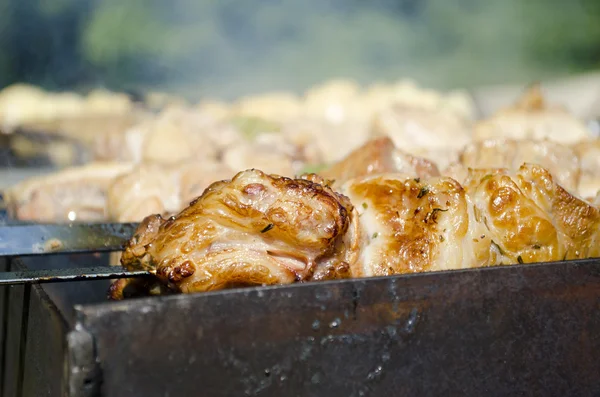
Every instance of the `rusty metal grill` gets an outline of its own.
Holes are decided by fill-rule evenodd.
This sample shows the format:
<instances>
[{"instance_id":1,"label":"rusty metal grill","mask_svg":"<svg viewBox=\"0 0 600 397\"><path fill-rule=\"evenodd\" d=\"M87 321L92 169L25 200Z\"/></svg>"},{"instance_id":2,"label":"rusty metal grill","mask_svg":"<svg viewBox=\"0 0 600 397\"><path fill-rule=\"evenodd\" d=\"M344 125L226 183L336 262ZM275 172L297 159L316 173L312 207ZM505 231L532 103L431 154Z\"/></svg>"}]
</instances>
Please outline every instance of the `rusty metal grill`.
<instances>
[{"instance_id":1,"label":"rusty metal grill","mask_svg":"<svg viewBox=\"0 0 600 397\"><path fill-rule=\"evenodd\" d=\"M105 301L107 281L84 281L68 283L3 287L0 293L2 381L1 388L3 397L73 396L128 396L318 396L465 395L600 396L600 259L535 265L526 265L391 277L302 284L289 286L245 289L114 302ZM42 269L96 265L107 260L107 254L47 255L1 259L2 270Z\"/></svg>"}]
</instances>

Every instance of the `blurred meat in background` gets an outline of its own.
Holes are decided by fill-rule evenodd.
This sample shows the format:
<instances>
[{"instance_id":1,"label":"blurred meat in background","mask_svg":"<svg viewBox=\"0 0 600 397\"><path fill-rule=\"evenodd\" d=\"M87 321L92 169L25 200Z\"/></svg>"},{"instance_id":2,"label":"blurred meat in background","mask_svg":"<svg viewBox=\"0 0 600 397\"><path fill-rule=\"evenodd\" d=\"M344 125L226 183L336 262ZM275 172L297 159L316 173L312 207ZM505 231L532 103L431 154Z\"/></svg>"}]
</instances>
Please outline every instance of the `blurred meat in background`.
<instances>
[{"instance_id":1,"label":"blurred meat in background","mask_svg":"<svg viewBox=\"0 0 600 397\"><path fill-rule=\"evenodd\" d=\"M569 191L592 201L600 187L599 157L600 77L595 71L600 64L600 3L592 0L562 1L551 7L542 0L479 2L451 0L303 1L284 0L280 2L215 0L159 2L101 0L61 1L7 0L0 15L0 161L4 166L0 181L9 215L20 220L52 222L85 221L140 221L147 213L176 214L213 182L232 177L241 170L256 168L268 173L289 176L310 172L347 177L356 172L370 174L376 170L450 176L462 183L471 168L505 168L514 171L525 162L543 165Z\"/></svg>"}]
</instances>

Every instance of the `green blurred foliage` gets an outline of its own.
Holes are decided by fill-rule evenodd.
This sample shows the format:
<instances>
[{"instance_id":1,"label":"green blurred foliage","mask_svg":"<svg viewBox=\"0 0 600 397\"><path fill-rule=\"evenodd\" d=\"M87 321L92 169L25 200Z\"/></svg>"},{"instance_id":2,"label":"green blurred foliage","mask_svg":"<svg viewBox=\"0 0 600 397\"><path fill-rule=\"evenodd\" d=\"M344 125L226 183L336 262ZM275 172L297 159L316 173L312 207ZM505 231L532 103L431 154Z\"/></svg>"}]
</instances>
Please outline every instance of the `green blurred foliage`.
<instances>
[{"instance_id":1,"label":"green blurred foliage","mask_svg":"<svg viewBox=\"0 0 600 397\"><path fill-rule=\"evenodd\" d=\"M52 88L84 89L99 85L122 90L164 89L195 98L205 95L229 97L271 89L301 90L330 78L347 77L363 82L411 77L428 86L443 88L505 82L523 82L597 68L600 64L600 1L593 0L238 0L1 0L0 5L0 84L5 85L15 81L26 81Z\"/></svg>"}]
</instances>

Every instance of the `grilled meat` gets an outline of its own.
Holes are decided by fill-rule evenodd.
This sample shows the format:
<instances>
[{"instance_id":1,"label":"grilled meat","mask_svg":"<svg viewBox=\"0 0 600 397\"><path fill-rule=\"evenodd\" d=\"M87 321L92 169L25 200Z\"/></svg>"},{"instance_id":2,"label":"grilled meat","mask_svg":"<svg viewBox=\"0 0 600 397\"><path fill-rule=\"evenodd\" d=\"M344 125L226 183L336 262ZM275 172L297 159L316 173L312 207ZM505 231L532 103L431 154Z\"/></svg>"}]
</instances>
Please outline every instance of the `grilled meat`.
<instances>
[{"instance_id":1,"label":"grilled meat","mask_svg":"<svg viewBox=\"0 0 600 397\"><path fill-rule=\"evenodd\" d=\"M352 277L375 276L498 265L551 261L599 256L600 248L597 244L600 237L600 211L595 207L571 195L554 181L549 172L538 166L525 164L515 174L503 169L471 170L463 186L448 177L420 179L398 174L376 175L349 181L342 187L342 192L348 196L357 209L359 216L356 220L360 225L357 233L360 249L359 260L351 265Z\"/></svg>"},{"instance_id":2,"label":"grilled meat","mask_svg":"<svg viewBox=\"0 0 600 397\"><path fill-rule=\"evenodd\" d=\"M360 256L357 262L351 264L352 276L357 277L378 276L489 265L489 260L486 251L489 247L489 237L481 238L485 233L484 225L475 221L472 206L463 188L454 180L442 177L422 179L400 174L386 174L364 177L349 181L342 187L342 192L347 195L356 207L358 212Z\"/></svg>"},{"instance_id":3,"label":"grilled meat","mask_svg":"<svg viewBox=\"0 0 600 397\"><path fill-rule=\"evenodd\" d=\"M110 185L115 178L130 171L133 165L124 163L94 163L84 166L65 169L54 174L29 179L5 191L5 198L10 216L16 219L43 222L68 222L77 220L96 221L102 221L107 219L107 194Z\"/></svg>"},{"instance_id":4,"label":"grilled meat","mask_svg":"<svg viewBox=\"0 0 600 397\"><path fill-rule=\"evenodd\" d=\"M169 166L153 163L145 163L137 166L129 172L119 176L109 185L107 206L108 216L111 221L122 222L138 222L142 220L150 213L156 213L165 216L176 214L190 202L202 194L207 187L215 180L229 178L233 172L228 168L218 163L206 161L204 162L191 162Z\"/></svg>"},{"instance_id":5,"label":"grilled meat","mask_svg":"<svg viewBox=\"0 0 600 397\"><path fill-rule=\"evenodd\" d=\"M423 178L435 176L439 176L439 171L434 163L425 159L409 155L396 148L392 140L388 137L384 137L371 140L349 154L345 158L319 173L324 177L335 181L335 187L351 179L375 174L390 173L401 173L411 175L415 177Z\"/></svg>"},{"instance_id":6,"label":"grilled meat","mask_svg":"<svg viewBox=\"0 0 600 397\"><path fill-rule=\"evenodd\" d=\"M409 108L453 113L466 120L472 120L475 116L475 107L473 101L467 93L463 91L455 91L443 94L437 91L418 87L413 81L407 80L401 80L391 84L374 84L367 88L363 100L362 107L368 109L374 115L382 111L386 110L392 105L397 105Z\"/></svg>"},{"instance_id":7,"label":"grilled meat","mask_svg":"<svg viewBox=\"0 0 600 397\"><path fill-rule=\"evenodd\" d=\"M131 171L116 178L111 184L108 190L107 206L109 219L118 222L137 222L143 219L150 213L156 213L165 215L177 212L181 209L179 171L176 167L168 167L158 164L142 164Z\"/></svg>"},{"instance_id":8,"label":"grilled meat","mask_svg":"<svg viewBox=\"0 0 600 397\"><path fill-rule=\"evenodd\" d=\"M326 186L315 182L322 181L315 176L298 179L292 179L267 175L260 171L250 170L236 175L232 180L214 183L196 200L178 215L166 220L157 215L146 218L126 247L122 257L122 264L130 269L139 268L155 270L158 277L174 290L185 292L205 291L240 285L285 284L309 279L317 269L338 269L342 273L354 260L352 243L344 242L354 213L349 201Z\"/></svg>"},{"instance_id":9,"label":"grilled meat","mask_svg":"<svg viewBox=\"0 0 600 397\"><path fill-rule=\"evenodd\" d=\"M572 152L556 142L579 142L589 133L583 124L561 109L546 105L537 87L529 91L519 103L476 125L474 138L494 137L492 141L472 142L473 107L467 96L461 93L444 94L422 89L407 81L383 85L375 84L362 91L354 82L340 80L317 86L300 96L284 93L274 93L241 99L231 104L206 100L194 108L183 103L170 105L154 116L142 111L133 128L125 127L138 118L133 110L138 108L125 97L95 94L75 101L87 101L92 114L99 115L109 111L114 102L114 113L121 117L111 130L100 134L85 134L86 145L94 146L94 158L111 159L140 165L131 174L111 183L108 213L113 220L139 220L147 212L174 213L200 194L211 181L225 178L242 169L258 168L269 174L296 175L310 169L323 171L322 176L333 180L336 189L349 179L384 173L399 173L422 179L439 175L438 170L462 183L470 168L506 168L514 172L522 162L536 163L548 169L562 186L587 198L592 198L600 187L595 160L594 141L573 148L581 159L582 173ZM0 93L0 117L12 118L12 103L46 103L51 96L32 87L17 87ZM45 189L44 200L34 200L28 210L12 212L29 220L58 219L65 216L36 218L36 213L47 214L50 203L62 201L66 191ZM79 211L77 220L104 220L95 211ZM67 150L60 157L70 161L80 161L77 150ZM65 200L77 201L76 196ZM68 103L69 95L62 97Z\"/></svg>"},{"instance_id":10,"label":"grilled meat","mask_svg":"<svg viewBox=\"0 0 600 397\"><path fill-rule=\"evenodd\" d=\"M142 162L158 163L168 165L175 165L182 162L198 160L216 160L224 148L241 140L241 134L230 124L224 122L206 110L194 109L182 106L167 107L158 114L151 117L147 117L133 126L123 131L115 131L98 134L94 137L95 152L97 157L137 163Z\"/></svg>"},{"instance_id":11,"label":"grilled meat","mask_svg":"<svg viewBox=\"0 0 600 397\"><path fill-rule=\"evenodd\" d=\"M188 111L180 108L169 108L155 119L137 127L142 130L143 138L139 147L141 151L140 157L143 161L174 165L181 162L200 158L215 159L216 147L207 135L202 133L203 128L213 120L206 120L202 114Z\"/></svg>"},{"instance_id":12,"label":"grilled meat","mask_svg":"<svg viewBox=\"0 0 600 397\"><path fill-rule=\"evenodd\" d=\"M158 215L147 217L123 252L122 263L126 268L155 270L158 277L173 290L185 292L204 291L242 285L285 284L297 281L385 275L592 257L600 255L600 212L598 208L570 194L554 181L550 173L540 166L525 164L515 172L502 169L471 169L463 185L448 177L417 178L397 173L367 175L346 181L339 189L344 195L334 192L329 186L330 182L313 174L296 180L268 175L256 170L242 171L231 180L212 184L202 196L177 216L166 220Z\"/></svg>"},{"instance_id":13,"label":"grilled meat","mask_svg":"<svg viewBox=\"0 0 600 397\"><path fill-rule=\"evenodd\" d=\"M128 173L119 177L110 185L108 207L110 219L118 222L141 221L148 213L158 213L165 216L177 213L191 201L200 196L213 181L228 178L235 172L231 170L258 168L265 169L270 173L285 175L294 175L299 167L294 160L294 147L288 143L278 134L264 135L253 142L243 141L228 148L223 152L221 162L207 157L167 164L163 162L144 162Z\"/></svg>"},{"instance_id":14,"label":"grilled meat","mask_svg":"<svg viewBox=\"0 0 600 397\"><path fill-rule=\"evenodd\" d=\"M554 261L558 260L597 257L600 253L598 242L600 235L600 212L598 208L572 195L556 182L548 171L537 165L525 164L516 172L498 169L486 170L472 170L464 185L474 205L477 220L484 223L495 242L495 251L500 257L500 263L532 262Z\"/></svg>"}]
</instances>

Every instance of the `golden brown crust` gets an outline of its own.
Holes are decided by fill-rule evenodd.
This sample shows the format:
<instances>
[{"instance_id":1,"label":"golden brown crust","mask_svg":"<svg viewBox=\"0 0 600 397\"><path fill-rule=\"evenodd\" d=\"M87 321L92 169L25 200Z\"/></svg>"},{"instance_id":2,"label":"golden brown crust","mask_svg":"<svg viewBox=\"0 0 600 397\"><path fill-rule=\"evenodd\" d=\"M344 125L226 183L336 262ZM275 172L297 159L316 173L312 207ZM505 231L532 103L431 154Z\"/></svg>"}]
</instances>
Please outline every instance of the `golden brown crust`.
<instances>
[{"instance_id":1,"label":"golden brown crust","mask_svg":"<svg viewBox=\"0 0 600 397\"><path fill-rule=\"evenodd\" d=\"M561 256L558 234L549 216L521 191L515 181L506 175L496 175L482 182L478 187L474 195L477 211L482 214L482 220L491 233L495 237L494 241L502 249L501 253L512 263L517 263L519 255L526 262L540 261L549 256Z\"/></svg>"},{"instance_id":2,"label":"golden brown crust","mask_svg":"<svg viewBox=\"0 0 600 397\"><path fill-rule=\"evenodd\" d=\"M433 194L429 194L432 187L411 179L403 181L397 180L374 180L362 182L352 186L353 194L361 195L369 199L368 207L373 206L378 210L378 220L387 227L384 231L392 236L382 250L381 263L376 266L375 274L393 274L429 270L434 252L439 240L433 236L437 233L437 221L438 211L448 211L446 203L441 203ZM370 238L383 238L380 232L374 232Z\"/></svg>"},{"instance_id":3,"label":"golden brown crust","mask_svg":"<svg viewBox=\"0 0 600 397\"><path fill-rule=\"evenodd\" d=\"M416 179L401 175L383 175L354 179L343 185L343 191L356 205L360 217L353 218L359 229L360 258L351 267L352 277L376 276L438 270L563 260L599 256L600 252L597 242L600 238L600 216L598 208L572 195L555 182L548 171L537 165L525 164L515 173L502 169L471 169L463 187L451 178Z\"/></svg>"},{"instance_id":4,"label":"golden brown crust","mask_svg":"<svg viewBox=\"0 0 600 397\"><path fill-rule=\"evenodd\" d=\"M378 174L351 179L340 187L342 194L333 191L328 180L313 173L298 179L285 178L252 170L239 173L232 180L216 182L177 216L166 220L158 215L146 218L127 246L122 259L123 266L154 271L162 282L174 291L185 292L205 291L236 286L291 283L301 281L362 277L559 260L600 256L600 212L598 208L574 196L555 182L548 171L538 165L524 164L517 172L501 169L469 169L464 185L449 177L418 178L401 174ZM124 285L116 284L112 295L120 296Z\"/></svg>"},{"instance_id":5,"label":"golden brown crust","mask_svg":"<svg viewBox=\"0 0 600 397\"><path fill-rule=\"evenodd\" d=\"M514 175L505 170L479 178L486 170L478 170L466 183L468 192L472 199L479 215L493 236L503 264L522 262L526 263L562 260L597 256L599 252L594 242L598 240L600 216L598 208L572 195L554 181L550 173L539 165L524 164Z\"/></svg>"},{"instance_id":6,"label":"golden brown crust","mask_svg":"<svg viewBox=\"0 0 600 397\"><path fill-rule=\"evenodd\" d=\"M334 192L330 188L305 179L293 179L264 174L256 170L249 170L237 174L232 180L213 183L203 194L178 215L167 220L158 216L148 217L140 226L134 237L126 247L122 260L123 265L129 268L155 269L158 277L172 288L185 292L213 290L235 285L253 285L287 283L310 278L317 268L331 266L341 268L351 255L342 245L342 239L349 226L353 208L347 198Z\"/></svg>"},{"instance_id":7,"label":"golden brown crust","mask_svg":"<svg viewBox=\"0 0 600 397\"><path fill-rule=\"evenodd\" d=\"M470 266L472 261L480 261L478 252L463 253L474 259L462 260L463 251L457 254L458 244L469 234L469 221L467 199L463 188L451 178L431 178L426 180L399 175L390 174L372 177L361 178L348 182L344 187L344 191L356 204L359 212L361 251L360 259L352 267L353 277L388 275L463 267L463 263Z\"/></svg>"}]
</instances>

